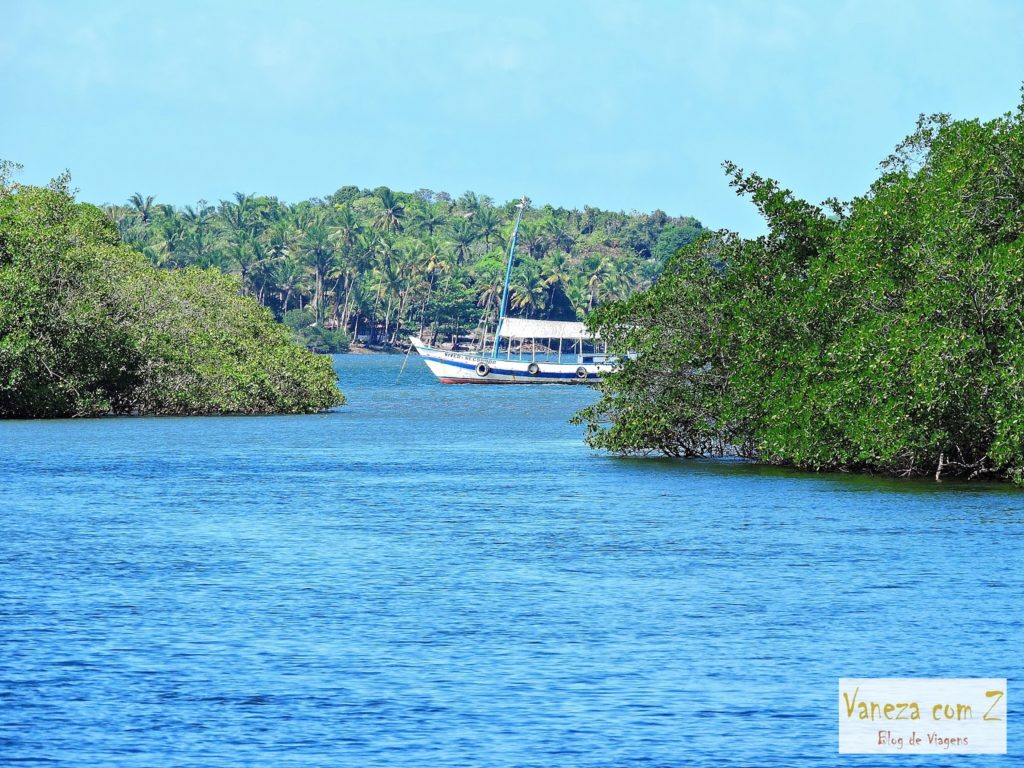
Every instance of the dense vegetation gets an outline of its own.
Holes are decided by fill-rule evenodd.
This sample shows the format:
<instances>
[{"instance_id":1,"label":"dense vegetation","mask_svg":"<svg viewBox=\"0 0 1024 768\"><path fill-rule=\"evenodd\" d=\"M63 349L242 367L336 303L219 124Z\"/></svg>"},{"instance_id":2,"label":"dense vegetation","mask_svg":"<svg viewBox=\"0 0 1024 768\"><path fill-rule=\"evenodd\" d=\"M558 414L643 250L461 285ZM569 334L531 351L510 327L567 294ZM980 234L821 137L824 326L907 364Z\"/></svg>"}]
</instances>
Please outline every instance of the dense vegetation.
<instances>
[{"instance_id":1,"label":"dense vegetation","mask_svg":"<svg viewBox=\"0 0 1024 768\"><path fill-rule=\"evenodd\" d=\"M108 206L106 211L126 241L160 267L202 266L237 274L246 293L255 297L301 336L310 348L340 352L352 337L380 347L395 344L403 332L463 334L496 317L516 201L497 206L490 198L468 192L457 199L425 189L409 194L382 187L371 191L348 185L328 197L290 205L273 198L236 194L233 200L177 208L136 193L125 206ZM547 206L526 211L519 234L517 260L510 293L510 306L521 316L561 319L581 318L601 302L623 298L651 283L671 254L701 234L701 225L693 218L671 218L659 210L650 215L614 213L586 207L581 211Z\"/></svg>"},{"instance_id":2,"label":"dense vegetation","mask_svg":"<svg viewBox=\"0 0 1024 768\"><path fill-rule=\"evenodd\" d=\"M84 416L112 413L169 414L312 412L342 403L330 359L307 352L259 303L241 295L238 280L209 269L158 270L120 240L118 232L99 208L74 202L63 177L44 189L9 182L10 163L0 164L0 418Z\"/></svg>"},{"instance_id":3,"label":"dense vegetation","mask_svg":"<svg viewBox=\"0 0 1024 768\"><path fill-rule=\"evenodd\" d=\"M882 166L882 174L867 194L847 204L810 205L770 180L726 164L737 192L749 196L767 220L770 234L751 241L726 232L705 236L675 255L652 290L598 311L592 321L618 351L635 350L637 357L604 382L601 402L581 413L591 445L624 453L660 451L675 456L721 455L727 453L814 470L861 470L907 475L989 476L1024 481L1024 104L1018 111L987 123L936 116L926 119Z\"/></svg>"}]
</instances>

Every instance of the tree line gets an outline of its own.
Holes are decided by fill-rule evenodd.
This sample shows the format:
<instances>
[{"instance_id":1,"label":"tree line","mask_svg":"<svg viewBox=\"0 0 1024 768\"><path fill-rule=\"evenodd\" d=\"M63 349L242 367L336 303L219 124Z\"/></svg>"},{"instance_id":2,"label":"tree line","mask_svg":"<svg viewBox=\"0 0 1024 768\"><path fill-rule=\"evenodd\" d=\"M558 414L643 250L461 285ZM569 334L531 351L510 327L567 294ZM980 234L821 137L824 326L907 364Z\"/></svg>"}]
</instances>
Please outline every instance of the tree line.
<instances>
[{"instance_id":1,"label":"tree line","mask_svg":"<svg viewBox=\"0 0 1024 768\"><path fill-rule=\"evenodd\" d=\"M614 349L636 355L604 382L602 400L579 415L594 446L622 453L660 452L676 456L737 455L805 469L879 472L906 476L1007 478L1024 484L1024 102L1018 110L987 122L936 115L924 119L881 166L880 176L867 193L847 203L809 204L771 180L726 164L733 187L757 206L769 225L768 235L751 240L729 232L707 234L674 256L653 289L597 311L592 322Z\"/></svg>"},{"instance_id":2,"label":"tree line","mask_svg":"<svg viewBox=\"0 0 1024 768\"><path fill-rule=\"evenodd\" d=\"M108 205L104 209L125 242L161 268L200 266L238 275L244 293L255 298L320 351L339 351L354 337L376 346L395 345L406 332L457 337L490 322L492 330L500 299L508 247L517 201L497 205L490 197L467 192L456 199L445 193L422 189L414 193L346 186L329 196L289 204L272 197L236 193L232 199L181 207L159 202L151 195L135 194L123 205ZM651 284L671 254L701 234L703 226L693 217L671 217L661 211L626 214L585 207L581 210L547 206L526 209L521 226L509 300L510 310L524 317L579 320L602 303L623 299Z\"/></svg>"}]
</instances>

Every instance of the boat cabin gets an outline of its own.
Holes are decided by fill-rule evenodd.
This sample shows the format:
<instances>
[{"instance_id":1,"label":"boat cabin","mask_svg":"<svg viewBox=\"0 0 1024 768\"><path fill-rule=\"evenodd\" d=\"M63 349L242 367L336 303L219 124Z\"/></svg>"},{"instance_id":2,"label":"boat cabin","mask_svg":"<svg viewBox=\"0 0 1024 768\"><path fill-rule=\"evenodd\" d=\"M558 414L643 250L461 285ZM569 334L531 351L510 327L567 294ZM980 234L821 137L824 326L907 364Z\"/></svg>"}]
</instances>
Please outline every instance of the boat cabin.
<instances>
[{"instance_id":1,"label":"boat cabin","mask_svg":"<svg viewBox=\"0 0 1024 768\"><path fill-rule=\"evenodd\" d=\"M501 357L503 350L506 361L514 359L546 362L583 364L590 363L602 363L608 360L606 344L588 330L583 322L555 321L505 317L500 325L497 357Z\"/></svg>"}]
</instances>

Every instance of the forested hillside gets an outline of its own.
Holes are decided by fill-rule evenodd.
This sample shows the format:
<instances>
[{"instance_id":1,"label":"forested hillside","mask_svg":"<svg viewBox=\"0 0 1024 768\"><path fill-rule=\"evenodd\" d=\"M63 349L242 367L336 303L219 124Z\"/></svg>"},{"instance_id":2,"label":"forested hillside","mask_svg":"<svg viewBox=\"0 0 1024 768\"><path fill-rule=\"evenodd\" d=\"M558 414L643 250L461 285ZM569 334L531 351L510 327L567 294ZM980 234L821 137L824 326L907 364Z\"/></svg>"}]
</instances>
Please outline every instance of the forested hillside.
<instances>
[{"instance_id":1,"label":"forested hillside","mask_svg":"<svg viewBox=\"0 0 1024 768\"><path fill-rule=\"evenodd\" d=\"M125 241L162 267L210 266L239 276L243 291L259 300L320 351L339 351L355 336L377 347L395 344L403 332L437 332L446 336L468 333L496 315L516 201L501 204L468 191L456 200L445 193L422 189L414 193L346 186L329 197L289 204L272 197L237 194L229 200L176 207L149 195L136 194L125 204L104 208ZM547 206L527 209L521 227L510 295L511 311L530 318L578 319L609 300L622 299L651 284L669 256L701 233L701 224L691 217L673 218L662 212L625 214L585 207L582 211Z\"/></svg>"},{"instance_id":2,"label":"forested hillside","mask_svg":"<svg viewBox=\"0 0 1024 768\"><path fill-rule=\"evenodd\" d=\"M730 234L707 235L673 257L654 289L599 311L592 321L614 348L639 354L604 382L604 399L583 413L593 445L624 453L655 451L690 456L730 453L807 469L854 470L930 476L1001 477L1024 483L1024 104L1016 112L991 121L952 120L942 114L924 120L882 166L882 174L866 194L845 205L833 200L820 206L807 203L772 181L727 165L735 189L752 200L769 223L769 235L753 240Z\"/></svg>"}]
</instances>

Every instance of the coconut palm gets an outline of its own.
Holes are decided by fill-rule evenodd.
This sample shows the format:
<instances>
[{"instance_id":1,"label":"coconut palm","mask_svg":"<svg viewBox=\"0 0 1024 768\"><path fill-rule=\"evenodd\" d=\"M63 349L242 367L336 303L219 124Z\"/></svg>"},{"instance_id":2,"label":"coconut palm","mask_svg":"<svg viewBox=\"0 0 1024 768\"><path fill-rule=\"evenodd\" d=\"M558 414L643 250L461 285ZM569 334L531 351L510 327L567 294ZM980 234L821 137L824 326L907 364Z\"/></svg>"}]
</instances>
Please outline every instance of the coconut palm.
<instances>
[{"instance_id":1,"label":"coconut palm","mask_svg":"<svg viewBox=\"0 0 1024 768\"><path fill-rule=\"evenodd\" d=\"M444 193L409 196L381 187L371 194L354 188L334 205L311 199L288 207L273 198L237 193L211 207L204 201L180 209L156 203L153 197L136 193L126 204L105 209L124 241L161 266L202 265L241 275L245 291L279 312L309 303L320 324L329 317L355 333L370 317L392 342L405 327L428 331L430 307L451 302L453 296L473 295L486 322L495 318L501 292L507 245L519 200L496 207L489 198L469 192L455 203ZM516 310L542 317L571 303L580 317L599 304L626 296L655 279L660 265L637 250L630 237L653 241L671 220L658 213L649 216L617 214L588 207L572 211L548 207L526 211L520 227L514 284L507 299Z\"/></svg>"},{"instance_id":2,"label":"coconut palm","mask_svg":"<svg viewBox=\"0 0 1024 768\"><path fill-rule=\"evenodd\" d=\"M491 240L499 234L502 221L499 211L491 206L479 209L474 218L474 223L480 236L482 237L489 248L491 245Z\"/></svg>"},{"instance_id":3,"label":"coconut palm","mask_svg":"<svg viewBox=\"0 0 1024 768\"><path fill-rule=\"evenodd\" d=\"M448 236L453 245L453 251L458 267L468 261L472 251L472 247L478 237L477 229L466 219L456 219L449 225Z\"/></svg>"},{"instance_id":4,"label":"coconut palm","mask_svg":"<svg viewBox=\"0 0 1024 768\"><path fill-rule=\"evenodd\" d=\"M417 266L420 272L426 279L426 288L421 306L419 325L419 335L422 335L425 322L427 305L434 290L438 277L451 272L451 266L447 259L443 246L437 238L429 238L424 240L419 249L415 253L418 259Z\"/></svg>"},{"instance_id":5,"label":"coconut palm","mask_svg":"<svg viewBox=\"0 0 1024 768\"><path fill-rule=\"evenodd\" d=\"M250 229L246 210L240 205L227 201L222 201L216 213L218 226L227 239L236 246L240 245L250 233Z\"/></svg>"},{"instance_id":6,"label":"coconut palm","mask_svg":"<svg viewBox=\"0 0 1024 768\"><path fill-rule=\"evenodd\" d=\"M418 231L424 232L429 236L433 236L436 230L444 225L447 221L445 217L435 210L434 206L428 204L417 208L413 213L412 220Z\"/></svg>"},{"instance_id":7,"label":"coconut palm","mask_svg":"<svg viewBox=\"0 0 1024 768\"><path fill-rule=\"evenodd\" d=\"M122 218L117 226L118 231L122 241L127 245L131 246L141 251L146 247L149 234L146 227L138 217L133 215Z\"/></svg>"},{"instance_id":8,"label":"coconut palm","mask_svg":"<svg viewBox=\"0 0 1024 768\"><path fill-rule=\"evenodd\" d=\"M354 247L362 228L358 218L349 204L339 207L333 218L333 227L330 234L332 241L340 250L349 251Z\"/></svg>"},{"instance_id":9,"label":"coconut palm","mask_svg":"<svg viewBox=\"0 0 1024 768\"><path fill-rule=\"evenodd\" d=\"M567 252L572 250L576 242L577 236L567 224L553 216L546 219L543 223L543 228L550 248Z\"/></svg>"},{"instance_id":10,"label":"coconut palm","mask_svg":"<svg viewBox=\"0 0 1024 768\"><path fill-rule=\"evenodd\" d=\"M286 219L282 219L272 223L264 232L262 238L268 258L275 260L283 259L290 255L297 247L299 234Z\"/></svg>"},{"instance_id":11,"label":"coconut palm","mask_svg":"<svg viewBox=\"0 0 1024 768\"><path fill-rule=\"evenodd\" d=\"M296 258L285 257L273 264L273 280L279 295L282 313L288 311L292 296L298 293L304 288L306 276L303 266Z\"/></svg>"},{"instance_id":12,"label":"coconut palm","mask_svg":"<svg viewBox=\"0 0 1024 768\"><path fill-rule=\"evenodd\" d=\"M145 225L149 223L151 211L154 203L154 196L148 196L144 197L139 193L135 193L129 199L129 205Z\"/></svg>"},{"instance_id":13,"label":"coconut palm","mask_svg":"<svg viewBox=\"0 0 1024 768\"><path fill-rule=\"evenodd\" d=\"M337 266L335 247L331 241L328 228L319 217L303 232L299 245L299 249L303 262L313 279L314 292L313 297L313 307L317 326L321 324L324 318L323 307L326 281Z\"/></svg>"},{"instance_id":14,"label":"coconut palm","mask_svg":"<svg viewBox=\"0 0 1024 768\"><path fill-rule=\"evenodd\" d=\"M176 266L179 248L183 248L188 237L188 233L183 219L174 215L173 208L169 211L163 211L156 227L157 247L163 255L161 261L164 266Z\"/></svg>"},{"instance_id":15,"label":"coconut palm","mask_svg":"<svg viewBox=\"0 0 1024 768\"><path fill-rule=\"evenodd\" d=\"M264 246L258 239L251 237L241 237L229 246L228 253L231 260L237 268L241 279L243 295L251 293L252 283L251 279L253 271L263 263L267 258Z\"/></svg>"},{"instance_id":16,"label":"coconut palm","mask_svg":"<svg viewBox=\"0 0 1024 768\"><path fill-rule=\"evenodd\" d=\"M549 289L548 306L553 306L555 293L557 290L567 297L569 284L572 278L573 271L569 254L564 252L556 252L548 255L541 264L541 277Z\"/></svg>"},{"instance_id":17,"label":"coconut palm","mask_svg":"<svg viewBox=\"0 0 1024 768\"><path fill-rule=\"evenodd\" d=\"M476 213L480 208L480 201L477 195L472 191L466 191L456 202L456 207L468 213Z\"/></svg>"},{"instance_id":18,"label":"coconut palm","mask_svg":"<svg viewBox=\"0 0 1024 768\"><path fill-rule=\"evenodd\" d=\"M592 265L586 274L586 284L588 309L593 309L603 298L609 298L618 278L616 266L612 260L605 256L601 256Z\"/></svg>"},{"instance_id":19,"label":"coconut palm","mask_svg":"<svg viewBox=\"0 0 1024 768\"><path fill-rule=\"evenodd\" d=\"M212 209L207 205L205 200L200 200L195 208L186 205L180 215L186 226L186 234L183 246L184 255L190 262L203 265L207 263L208 252L213 248L214 239L210 231L210 227L212 216Z\"/></svg>"},{"instance_id":20,"label":"coconut palm","mask_svg":"<svg viewBox=\"0 0 1024 768\"><path fill-rule=\"evenodd\" d=\"M543 226L540 222L534 221L523 221L520 226L517 241L519 245L526 249L531 257L538 260L543 257L547 249L547 237Z\"/></svg>"},{"instance_id":21,"label":"coconut palm","mask_svg":"<svg viewBox=\"0 0 1024 768\"><path fill-rule=\"evenodd\" d=\"M384 315L384 329L382 338L389 344L394 344L407 297L408 287L408 261L405 253L400 249L395 252L395 258L382 270L382 284L387 303ZM392 308L396 309L395 316L394 333L390 335L392 312Z\"/></svg>"},{"instance_id":22,"label":"coconut palm","mask_svg":"<svg viewBox=\"0 0 1024 768\"><path fill-rule=\"evenodd\" d=\"M539 267L535 261L525 261L514 269L513 277L510 287L510 306L515 309L521 310L525 309L529 317L542 312L547 308L548 288L543 278Z\"/></svg>"},{"instance_id":23,"label":"coconut palm","mask_svg":"<svg viewBox=\"0 0 1024 768\"><path fill-rule=\"evenodd\" d=\"M206 263L204 266L218 270L224 273L232 271L233 261L227 248L217 248L210 251L207 257Z\"/></svg>"},{"instance_id":24,"label":"coconut palm","mask_svg":"<svg viewBox=\"0 0 1024 768\"><path fill-rule=\"evenodd\" d=\"M402 230L402 221L405 215L404 207L399 202L394 193L389 188L382 188L377 195L382 207L374 219L374 225L376 229L392 233L396 233Z\"/></svg>"},{"instance_id":25,"label":"coconut palm","mask_svg":"<svg viewBox=\"0 0 1024 768\"><path fill-rule=\"evenodd\" d=\"M485 308L484 317L489 316L491 305L498 305L503 287L503 275L499 270L495 269L478 278L477 285L477 305Z\"/></svg>"}]
</instances>

